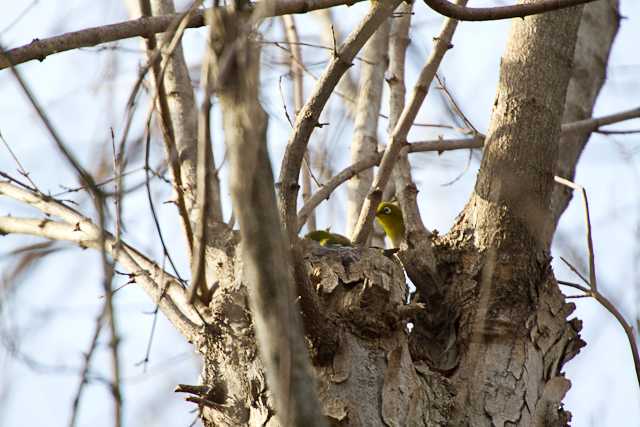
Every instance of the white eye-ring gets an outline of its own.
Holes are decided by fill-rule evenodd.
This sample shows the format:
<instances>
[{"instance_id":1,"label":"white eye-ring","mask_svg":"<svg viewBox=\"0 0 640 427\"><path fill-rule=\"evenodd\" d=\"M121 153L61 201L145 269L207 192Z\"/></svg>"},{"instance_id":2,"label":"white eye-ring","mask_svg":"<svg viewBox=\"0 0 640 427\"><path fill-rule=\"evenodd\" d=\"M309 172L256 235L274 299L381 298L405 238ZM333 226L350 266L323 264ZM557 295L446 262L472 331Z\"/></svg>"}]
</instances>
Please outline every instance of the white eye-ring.
<instances>
[{"instance_id":1,"label":"white eye-ring","mask_svg":"<svg viewBox=\"0 0 640 427\"><path fill-rule=\"evenodd\" d=\"M383 209L383 213L387 215L391 214L391 210L390 207L384 207Z\"/></svg>"}]
</instances>

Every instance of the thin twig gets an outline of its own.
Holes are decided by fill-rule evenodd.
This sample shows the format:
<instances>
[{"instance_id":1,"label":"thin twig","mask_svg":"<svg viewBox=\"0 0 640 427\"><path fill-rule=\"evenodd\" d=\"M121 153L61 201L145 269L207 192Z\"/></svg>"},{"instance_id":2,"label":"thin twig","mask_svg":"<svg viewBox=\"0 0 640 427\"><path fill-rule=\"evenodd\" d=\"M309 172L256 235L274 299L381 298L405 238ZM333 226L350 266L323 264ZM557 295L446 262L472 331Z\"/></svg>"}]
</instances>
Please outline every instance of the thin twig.
<instances>
[{"instance_id":1,"label":"thin twig","mask_svg":"<svg viewBox=\"0 0 640 427\"><path fill-rule=\"evenodd\" d=\"M585 212L587 242L589 254L589 280L579 273L576 267L561 257L562 261L587 284L589 289L574 283L563 281L558 283L578 289L593 297L614 316L623 329L627 337L632 353L638 384L640 387L640 356L633 327L627 322L619 310L603 295L598 290L596 280L595 266L593 246L591 235L591 223L589 213L586 191L583 187L562 177L554 176L556 182L569 187L575 190L581 190L583 197L583 201Z\"/></svg>"},{"instance_id":2,"label":"thin twig","mask_svg":"<svg viewBox=\"0 0 640 427\"><path fill-rule=\"evenodd\" d=\"M581 191L583 203L585 218L586 232L589 262L589 283L594 290L597 290L597 285L594 256L594 252L590 217L588 200L586 190L581 186L567 179L561 177L555 176L554 180L559 183L575 190Z\"/></svg>"},{"instance_id":3,"label":"thin twig","mask_svg":"<svg viewBox=\"0 0 640 427\"><path fill-rule=\"evenodd\" d=\"M33 188L39 191L36 185L30 177L30 175L23 166L13 151L8 143L3 136L0 131L0 138L13 159L18 167L18 172L27 179Z\"/></svg>"},{"instance_id":4,"label":"thin twig","mask_svg":"<svg viewBox=\"0 0 640 427\"><path fill-rule=\"evenodd\" d=\"M341 77L351 65L353 58L383 21L388 18L401 1L397 0L373 2L371 10L335 53L332 59L314 89L308 101L298 115L294 129L288 143L282 161L280 176L277 184L282 220L290 240L296 235L297 227L296 206L299 187L298 180L303 159L311 134L317 125L321 113L333 90L338 83Z\"/></svg>"},{"instance_id":5,"label":"thin twig","mask_svg":"<svg viewBox=\"0 0 640 427\"><path fill-rule=\"evenodd\" d=\"M146 373L148 365L150 359L150 355L152 343L155 336L156 329L158 316L160 305L160 301L158 300L152 313L153 317L151 329L144 357L142 361L137 364L143 364L143 372ZM160 278L160 283L161 285L164 279L164 274L165 269L164 260L167 260L164 256L163 260ZM168 279L163 286L163 291L160 296L160 299L164 296L167 287L169 283Z\"/></svg>"},{"instance_id":6,"label":"thin twig","mask_svg":"<svg viewBox=\"0 0 640 427\"><path fill-rule=\"evenodd\" d=\"M408 102L405 106L391 134L391 139L386 148L376 176L366 199L362 207L358 221L353 234L352 240L355 244L360 246L365 244L372 229L376 209L381 200L384 188L390 177L393 169L401 150L407 143L406 138L425 98L436 73L445 54L452 46L451 41L458 22L452 19L445 19L438 37L434 38L434 47L429 57L426 61L421 71ZM458 0L458 4L465 5L468 0Z\"/></svg>"},{"instance_id":7,"label":"thin twig","mask_svg":"<svg viewBox=\"0 0 640 427\"><path fill-rule=\"evenodd\" d=\"M115 427L120 427L122 422L119 358L118 351L118 339L116 321L113 306L111 284L113 276L113 263L107 259L106 238L106 220L104 200L104 196L101 191L96 185L93 178L81 165L61 138L33 93L16 68L11 65L11 71L24 93L27 97L61 153L79 177L80 182L86 185L91 195L99 217L98 230L98 247L100 251L102 264L104 273L103 286L105 297L106 314L109 324L111 335L110 343L113 381L111 389L114 400L114 419ZM0 46L0 56L5 56L4 51Z\"/></svg>"},{"instance_id":8,"label":"thin twig","mask_svg":"<svg viewBox=\"0 0 640 427\"><path fill-rule=\"evenodd\" d=\"M638 384L640 388L640 353L638 347L634 329L626 320L616 306L612 303L602 294L599 291L592 288L590 289L572 282L558 280L559 284L584 291L584 295L573 296L576 297L592 297L610 313L613 315L624 331L628 341L631 351Z\"/></svg>"},{"instance_id":9,"label":"thin twig","mask_svg":"<svg viewBox=\"0 0 640 427\"><path fill-rule=\"evenodd\" d=\"M8 68L11 64L16 65L33 60L43 61L49 55L83 47L89 47L133 37L147 37L152 34L167 32L176 19L182 19L183 13L177 13L161 16L145 17L108 25L95 27L43 39L35 39L30 43L7 51L7 57L0 57L0 69ZM269 2L269 7L265 9L266 16L280 16L290 14L306 13L313 10L317 10L346 4L350 5L364 0L315 0L311 2L307 0L275 0ZM205 26L204 17L207 9L200 9L190 17L186 24L187 29Z\"/></svg>"},{"instance_id":10,"label":"thin twig","mask_svg":"<svg viewBox=\"0 0 640 427\"><path fill-rule=\"evenodd\" d=\"M147 134L146 137L145 160L145 185L149 207L155 226L163 251L164 256L166 256L176 276L183 286L187 283L182 278L169 252L166 244L163 235L157 214L153 200L150 183L150 169L149 165L150 149L150 142L151 138L150 133L150 124L148 120L145 130ZM149 119L150 121L150 114Z\"/></svg>"},{"instance_id":11,"label":"thin twig","mask_svg":"<svg viewBox=\"0 0 640 427\"><path fill-rule=\"evenodd\" d=\"M474 135L480 133L463 112L459 105L456 101L453 95L447 87L445 81L436 73L435 77L440 87L441 92L446 100L452 113L453 113L463 121L465 125Z\"/></svg>"},{"instance_id":12,"label":"thin twig","mask_svg":"<svg viewBox=\"0 0 640 427\"><path fill-rule=\"evenodd\" d=\"M80 375L80 380L73 399L71 416L68 425L70 427L74 427L76 424L79 411L79 405L84 389L88 382L88 378L91 360L97 347L97 343L102 327L102 323L107 310L106 309L106 299L105 303L101 309L99 314L96 318L95 322L94 333L90 342L89 349L83 354L83 363Z\"/></svg>"},{"instance_id":13,"label":"thin twig","mask_svg":"<svg viewBox=\"0 0 640 427\"><path fill-rule=\"evenodd\" d=\"M201 85L203 93L203 99L198 114L198 123L196 147L197 164L196 175L196 202L198 219L195 225L195 233L193 237L191 260L192 283L189 292L189 302L193 305L198 295L205 304L209 303L210 298L207 287L205 272L205 251L208 240L207 231L207 223L210 217L211 202L208 197L209 191L209 172L211 168L211 159L208 155L211 151L211 131L210 126L211 98L214 87L212 72L213 60L212 43L214 43L214 32L212 22L209 27L208 40L203 58Z\"/></svg>"},{"instance_id":14,"label":"thin twig","mask_svg":"<svg viewBox=\"0 0 640 427\"><path fill-rule=\"evenodd\" d=\"M559 280L558 279L558 283L562 285L574 288L580 290L586 294L590 296L590 292L591 292L589 288L578 284L576 283Z\"/></svg>"}]
</instances>

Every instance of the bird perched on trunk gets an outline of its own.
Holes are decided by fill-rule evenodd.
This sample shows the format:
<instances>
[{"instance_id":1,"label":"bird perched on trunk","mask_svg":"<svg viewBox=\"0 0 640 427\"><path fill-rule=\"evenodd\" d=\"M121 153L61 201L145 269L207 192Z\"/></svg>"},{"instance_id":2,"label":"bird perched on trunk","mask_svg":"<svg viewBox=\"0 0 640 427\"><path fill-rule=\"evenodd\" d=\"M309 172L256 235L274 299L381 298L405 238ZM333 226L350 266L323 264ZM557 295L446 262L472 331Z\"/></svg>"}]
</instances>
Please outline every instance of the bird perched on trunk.
<instances>
[{"instance_id":1,"label":"bird perched on trunk","mask_svg":"<svg viewBox=\"0 0 640 427\"><path fill-rule=\"evenodd\" d=\"M405 227L402 212L397 204L390 202L383 202L378 205L376 212L376 219L395 248L399 248L400 244L405 237Z\"/></svg>"},{"instance_id":2,"label":"bird perched on trunk","mask_svg":"<svg viewBox=\"0 0 640 427\"><path fill-rule=\"evenodd\" d=\"M332 233L327 230L315 230L305 235L305 238L309 238L318 242L323 246L352 246L352 241L345 236L336 233Z\"/></svg>"}]
</instances>

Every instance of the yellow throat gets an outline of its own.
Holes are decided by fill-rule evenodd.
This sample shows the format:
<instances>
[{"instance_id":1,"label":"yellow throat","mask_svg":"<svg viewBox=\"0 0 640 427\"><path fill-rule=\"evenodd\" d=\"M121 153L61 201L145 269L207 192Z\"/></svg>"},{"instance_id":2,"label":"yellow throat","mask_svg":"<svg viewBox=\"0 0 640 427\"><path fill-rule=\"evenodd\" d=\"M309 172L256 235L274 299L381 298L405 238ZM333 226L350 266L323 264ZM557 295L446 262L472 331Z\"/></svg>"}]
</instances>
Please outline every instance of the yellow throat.
<instances>
[{"instance_id":1,"label":"yellow throat","mask_svg":"<svg viewBox=\"0 0 640 427\"><path fill-rule=\"evenodd\" d=\"M405 227L402 212L396 204L389 202L383 202L378 205L376 212L376 219L381 226L394 247L398 248L405 237Z\"/></svg>"}]
</instances>

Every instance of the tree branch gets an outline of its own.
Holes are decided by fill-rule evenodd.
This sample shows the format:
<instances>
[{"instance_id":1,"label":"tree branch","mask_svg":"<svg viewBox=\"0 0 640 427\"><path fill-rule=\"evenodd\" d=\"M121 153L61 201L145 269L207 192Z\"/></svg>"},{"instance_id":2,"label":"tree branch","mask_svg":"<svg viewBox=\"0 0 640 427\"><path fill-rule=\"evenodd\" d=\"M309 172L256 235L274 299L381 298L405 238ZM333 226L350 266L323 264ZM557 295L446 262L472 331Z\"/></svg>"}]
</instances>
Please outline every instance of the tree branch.
<instances>
[{"instance_id":1,"label":"tree branch","mask_svg":"<svg viewBox=\"0 0 640 427\"><path fill-rule=\"evenodd\" d=\"M522 4L498 7L472 8L454 4L446 0L423 0L427 5L437 12L445 16L462 21L482 21L497 20L528 16L571 7L591 2L596 0L541 0L536 3Z\"/></svg>"},{"instance_id":2,"label":"tree branch","mask_svg":"<svg viewBox=\"0 0 640 427\"><path fill-rule=\"evenodd\" d=\"M196 175L195 207L197 218L194 228L191 263L192 282L189 294L189 302L193 304L198 294L203 303L209 305L210 295L206 282L205 267L205 249L209 240L208 235L207 221L212 215L214 210L218 212L214 215L216 221L222 221L219 188L219 183L215 176L215 185L211 180L211 174L213 167L211 139L210 118L212 104L211 97L214 89L212 71L213 61L211 48L214 38L213 26L210 26L202 62L201 79L201 85L203 93L203 98L198 113L197 129L196 158L197 162ZM215 195L212 201L208 196L213 189ZM215 188L210 188L213 183Z\"/></svg>"},{"instance_id":3,"label":"tree branch","mask_svg":"<svg viewBox=\"0 0 640 427\"><path fill-rule=\"evenodd\" d=\"M577 121L567 124L562 124L562 130L563 134L568 134L578 132L593 132L598 131L600 127L620 122L637 118L640 118L640 107L636 108L609 115L597 118L593 118Z\"/></svg>"},{"instance_id":4,"label":"tree branch","mask_svg":"<svg viewBox=\"0 0 640 427\"><path fill-rule=\"evenodd\" d=\"M366 169L379 165L384 152L379 152L348 166L325 183L312 195L298 212L298 226L297 231L299 232L310 213L324 200L328 199L336 188L354 176ZM441 153L448 151L467 149L478 149L484 147L485 135L479 134L471 138L449 139L441 139L422 141L408 142L408 153L435 152ZM602 126L620 122L640 117L640 108L600 117L565 124L561 125L562 134L577 132L586 129L600 129L596 124ZM566 140L561 140L561 145Z\"/></svg>"},{"instance_id":5,"label":"tree branch","mask_svg":"<svg viewBox=\"0 0 640 427\"><path fill-rule=\"evenodd\" d=\"M389 48L390 54L389 74L391 76L388 81L390 90L390 114L388 130L391 137L405 106L406 87L405 82L405 64L406 50L410 41L409 34L412 8L412 4L404 3L401 10L402 16L394 21L393 34ZM417 202L417 188L412 178L410 164L408 158L408 150L401 150L391 176L395 187L395 191L403 216L406 230L413 232L425 232L426 228L422 221Z\"/></svg>"},{"instance_id":6,"label":"tree branch","mask_svg":"<svg viewBox=\"0 0 640 427\"><path fill-rule=\"evenodd\" d=\"M395 9L402 0L390 0L374 2L369 12L334 55L314 89L309 100L298 115L294 129L289 141L283 157L278 184L277 182L281 219L291 242L297 234L296 202L299 187L298 179L303 158L311 133L317 125L321 113L332 92L358 52L373 33Z\"/></svg>"},{"instance_id":7,"label":"tree branch","mask_svg":"<svg viewBox=\"0 0 640 427\"><path fill-rule=\"evenodd\" d=\"M84 47L89 47L133 37L149 37L155 34L165 32L176 19L180 20L183 14L173 14L151 17L145 17L104 26L94 27L44 39L35 39L30 43L7 51L7 58L0 58L0 69L8 68L11 64L16 65L33 60L43 61L49 55ZM269 3L272 8L268 8L268 16L279 16L289 14L295 14L342 5L351 5L363 0L276 0ZM204 26L204 16L207 9L201 9L188 19L187 28L195 28Z\"/></svg>"},{"instance_id":8,"label":"tree branch","mask_svg":"<svg viewBox=\"0 0 640 427\"><path fill-rule=\"evenodd\" d=\"M585 215L587 246L589 261L589 278L588 280L580 273L576 267L561 257L565 264L589 286L589 288L570 282L558 281L558 283L578 289L584 292L586 296L591 296L616 318L618 322L623 329L628 340L632 354L638 384L640 387L640 354L637 343L636 335L632 326L626 320L622 314L615 305L608 300L598 289L595 268L595 256L593 246L591 231L591 223L588 204L587 194L585 188L573 182L563 178L556 176L554 178L556 182L582 192Z\"/></svg>"},{"instance_id":9,"label":"tree branch","mask_svg":"<svg viewBox=\"0 0 640 427\"><path fill-rule=\"evenodd\" d=\"M0 194L28 204L48 215L59 217L66 222L59 222L47 219L32 219L9 217L0 217L0 233L18 233L38 236L50 239L74 242L83 247L89 247L100 250L100 231L98 226L78 212L49 197L26 190L5 182L0 182ZM139 283L152 300L159 303L162 311L187 340L194 340L198 331L198 317L193 308L188 305L184 289L174 277L165 272L156 264L136 250L122 241L118 242L118 250L114 252L115 244L115 237L105 231L104 248L113 258L127 269L135 281ZM162 283L158 283L162 277L169 285L164 293Z\"/></svg>"},{"instance_id":10,"label":"tree branch","mask_svg":"<svg viewBox=\"0 0 640 427\"><path fill-rule=\"evenodd\" d=\"M434 39L434 48L422 69L413 90L410 100L403 110L392 133L390 142L387 146L377 174L362 208L352 239L356 245L364 245L372 229L375 211L382 198L383 191L402 148L407 143L406 137L428 92L430 85L443 58L448 49L452 47L451 40L457 25L457 21L446 18L443 23L442 29L438 37ZM466 4L467 0L458 0L459 4Z\"/></svg>"},{"instance_id":11,"label":"tree branch","mask_svg":"<svg viewBox=\"0 0 640 427\"><path fill-rule=\"evenodd\" d=\"M310 374L309 359L297 305L294 296L296 292L292 275L292 258L279 218L275 196L273 174L267 150L267 117L258 100L259 86L259 49L249 38L253 25L261 16L253 16L250 21L238 13L228 13L223 10L214 10L211 15L217 42L212 46L215 62L216 87L222 113L225 138L230 164L230 175L229 179L234 210L240 226L243 275L248 291L254 330L269 389L273 396L279 421L283 425L303 425L323 427L326 423L317 398L313 378Z\"/></svg>"},{"instance_id":12,"label":"tree branch","mask_svg":"<svg viewBox=\"0 0 640 427\"><path fill-rule=\"evenodd\" d=\"M351 158L352 164L365 159L378 151L378 121L380 110L385 72L389 61L388 50L389 42L390 20L386 19L365 45L361 56L363 61L360 73L360 79L354 124L353 139L351 143ZM347 223L347 235L351 234L356 224L361 207L373 180L373 171L367 170L351 178L348 184Z\"/></svg>"},{"instance_id":13,"label":"tree branch","mask_svg":"<svg viewBox=\"0 0 640 427\"><path fill-rule=\"evenodd\" d=\"M324 200L328 199L333 191L339 186L357 174L369 168L379 165L382 159L384 152L378 152L362 160L347 167L323 184L321 188L313 194L300 210L298 213L298 233L303 226L307 216ZM474 138L470 138L449 140L441 139L430 141L419 142L408 144L409 153L437 151L438 152L461 149L479 148L483 148L483 138L479 136Z\"/></svg>"},{"instance_id":14,"label":"tree branch","mask_svg":"<svg viewBox=\"0 0 640 427\"><path fill-rule=\"evenodd\" d=\"M179 41L184 33L186 23L195 10L191 9L172 23L172 34L164 36L165 46L170 46L161 62L160 55L163 46L158 46L155 34L150 34L146 41L147 54L153 75L156 91L153 101L157 106L159 113L159 122L163 137L167 160L174 183L173 188L175 192L176 204L187 242L190 249L193 245L193 234L185 198L185 194L182 176L183 176L181 164L178 153L176 135L172 121L172 111L169 106L166 86L164 77L169 65L169 58L180 45ZM139 0L141 14L145 17L152 15L150 0ZM148 168L145 164L146 174L148 183ZM146 130L148 135L151 130Z\"/></svg>"},{"instance_id":15,"label":"tree branch","mask_svg":"<svg viewBox=\"0 0 640 427\"><path fill-rule=\"evenodd\" d=\"M293 82L293 95L295 112L294 117L296 117L301 110L304 104L304 65L299 37L294 17L293 15L284 15L282 21L284 26L286 39L290 45L291 53L290 69ZM312 173L309 150L306 150L304 158L304 163L302 179L303 185L303 191L302 196L305 203L311 195L312 188L311 179ZM311 214L307 220L307 227L310 232L316 229L316 224L315 215Z\"/></svg>"}]
</instances>

